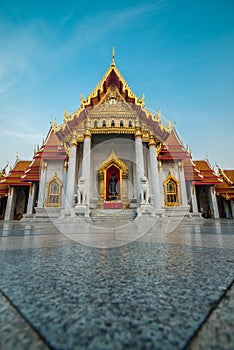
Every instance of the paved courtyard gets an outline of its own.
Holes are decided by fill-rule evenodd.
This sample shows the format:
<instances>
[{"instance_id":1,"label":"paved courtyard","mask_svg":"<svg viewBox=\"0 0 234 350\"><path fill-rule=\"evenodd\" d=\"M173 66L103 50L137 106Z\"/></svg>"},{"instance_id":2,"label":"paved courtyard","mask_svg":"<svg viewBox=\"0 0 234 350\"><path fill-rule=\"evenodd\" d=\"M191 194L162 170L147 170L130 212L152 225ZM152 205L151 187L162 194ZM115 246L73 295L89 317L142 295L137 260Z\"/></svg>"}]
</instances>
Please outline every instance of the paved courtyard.
<instances>
[{"instance_id":1,"label":"paved courtyard","mask_svg":"<svg viewBox=\"0 0 234 350\"><path fill-rule=\"evenodd\" d=\"M49 223L28 223L16 222L0 223L0 264L1 268L0 283L0 348L5 350L38 349L82 349L92 350L149 349L191 349L234 349L234 220L201 220L185 219L181 222L141 222L138 226L130 225L119 227L114 224L104 227L80 225L73 236L72 227Z\"/></svg>"}]
</instances>

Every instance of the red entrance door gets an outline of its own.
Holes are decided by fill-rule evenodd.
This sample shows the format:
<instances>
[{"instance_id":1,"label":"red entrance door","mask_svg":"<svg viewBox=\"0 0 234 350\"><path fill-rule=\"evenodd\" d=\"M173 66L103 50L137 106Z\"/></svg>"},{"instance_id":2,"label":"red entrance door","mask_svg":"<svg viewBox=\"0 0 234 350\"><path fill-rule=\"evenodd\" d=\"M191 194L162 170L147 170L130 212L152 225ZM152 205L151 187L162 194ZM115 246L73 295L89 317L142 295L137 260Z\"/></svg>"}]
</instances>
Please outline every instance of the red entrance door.
<instances>
[{"instance_id":1,"label":"red entrance door","mask_svg":"<svg viewBox=\"0 0 234 350\"><path fill-rule=\"evenodd\" d=\"M120 170L113 164L107 169L106 174L106 200L109 201L117 200L121 200L121 195L120 190L121 192L120 183Z\"/></svg>"}]
</instances>

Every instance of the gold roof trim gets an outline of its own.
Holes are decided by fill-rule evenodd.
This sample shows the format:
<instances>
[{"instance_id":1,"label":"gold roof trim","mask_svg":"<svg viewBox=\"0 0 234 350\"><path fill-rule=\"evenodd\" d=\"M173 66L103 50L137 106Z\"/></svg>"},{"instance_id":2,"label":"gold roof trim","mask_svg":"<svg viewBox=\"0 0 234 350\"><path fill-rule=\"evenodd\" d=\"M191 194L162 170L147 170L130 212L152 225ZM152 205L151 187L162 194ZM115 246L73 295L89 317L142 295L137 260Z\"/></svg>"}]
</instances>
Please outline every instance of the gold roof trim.
<instances>
[{"instance_id":1,"label":"gold roof trim","mask_svg":"<svg viewBox=\"0 0 234 350\"><path fill-rule=\"evenodd\" d=\"M87 98L85 99L81 93L81 101L80 108L75 111L70 115L64 110L64 122L59 126L54 122L54 132L62 131L65 129L67 122L71 121L83 111L85 107L90 105L91 99L96 97L98 95L98 91L102 91L103 85L112 70L116 73L123 86L123 91L128 91L128 97L135 99L135 104L141 108L145 114L147 118L158 123L161 130L171 134L172 127L171 129L171 122L169 121L167 126L163 125L161 119L161 112L162 111L158 110L157 115L155 115L147 109L145 107L145 101L144 103L145 97L143 92L142 97L140 100L131 89L118 69L115 63L115 52L113 46L112 51L112 60L111 65L97 85Z\"/></svg>"},{"instance_id":2,"label":"gold roof trim","mask_svg":"<svg viewBox=\"0 0 234 350\"><path fill-rule=\"evenodd\" d=\"M128 169L124 163L119 158L115 153L113 149L110 155L100 166L98 172L100 174L104 172L112 163L115 163L119 168L120 169L124 172L128 173Z\"/></svg>"},{"instance_id":3,"label":"gold roof trim","mask_svg":"<svg viewBox=\"0 0 234 350\"><path fill-rule=\"evenodd\" d=\"M234 184L224 172L217 164L216 165L218 169L218 173L225 181L227 183L231 186L234 185Z\"/></svg>"},{"instance_id":4,"label":"gold roof trim","mask_svg":"<svg viewBox=\"0 0 234 350\"><path fill-rule=\"evenodd\" d=\"M86 106L90 104L92 98L96 97L98 93L98 91L101 91L104 83L109 75L112 71L113 69L116 74L121 82L123 86L123 91L127 90L128 92L128 96L135 99L135 104L141 106L141 108L144 104L144 95L142 96L143 98L141 99L139 99L131 89L118 69L115 63L113 58L112 57L112 62L109 68L106 72L103 77L94 89L89 95L86 100L82 99L81 102L81 106Z\"/></svg>"}]
</instances>

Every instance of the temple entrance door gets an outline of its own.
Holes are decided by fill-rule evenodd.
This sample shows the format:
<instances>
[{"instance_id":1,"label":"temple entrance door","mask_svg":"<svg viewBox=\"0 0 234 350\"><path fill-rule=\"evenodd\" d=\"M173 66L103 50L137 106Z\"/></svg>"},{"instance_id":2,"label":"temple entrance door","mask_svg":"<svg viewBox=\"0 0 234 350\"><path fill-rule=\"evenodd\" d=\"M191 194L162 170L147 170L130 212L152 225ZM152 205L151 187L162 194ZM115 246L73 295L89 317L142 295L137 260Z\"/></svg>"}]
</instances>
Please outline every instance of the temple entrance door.
<instances>
[{"instance_id":1,"label":"temple entrance door","mask_svg":"<svg viewBox=\"0 0 234 350\"><path fill-rule=\"evenodd\" d=\"M105 200L108 201L121 201L121 197L122 188L121 183L122 185L122 178L120 169L114 164L111 165L111 166L107 168L106 173L106 181L105 196Z\"/></svg>"},{"instance_id":2,"label":"temple entrance door","mask_svg":"<svg viewBox=\"0 0 234 350\"><path fill-rule=\"evenodd\" d=\"M101 208L108 209L119 209L126 208L128 204L128 169L124 163L119 159L113 149L109 156L100 166L98 172L98 176L99 182L98 186L99 190L99 204Z\"/></svg>"}]
</instances>

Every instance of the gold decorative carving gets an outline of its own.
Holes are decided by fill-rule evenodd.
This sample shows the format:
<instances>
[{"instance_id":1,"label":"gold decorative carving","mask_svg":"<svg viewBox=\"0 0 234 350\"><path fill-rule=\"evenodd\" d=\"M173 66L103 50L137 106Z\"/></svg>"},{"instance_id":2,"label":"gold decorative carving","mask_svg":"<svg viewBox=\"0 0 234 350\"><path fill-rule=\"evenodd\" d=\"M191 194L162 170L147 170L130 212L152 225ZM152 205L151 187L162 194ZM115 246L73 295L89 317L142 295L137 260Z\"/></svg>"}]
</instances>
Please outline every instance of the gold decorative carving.
<instances>
[{"instance_id":1,"label":"gold decorative carving","mask_svg":"<svg viewBox=\"0 0 234 350\"><path fill-rule=\"evenodd\" d=\"M167 177L164 182L165 200L165 205L168 206L181 206L180 195L180 184L178 180L169 172L168 176ZM168 200L170 195L170 193L168 193L168 189L167 188L168 184L171 180L175 185L175 192L171 193L172 196L175 196L175 200L171 201Z\"/></svg>"},{"instance_id":2,"label":"gold decorative carving","mask_svg":"<svg viewBox=\"0 0 234 350\"><path fill-rule=\"evenodd\" d=\"M100 166L98 171L99 183L99 196L105 200L107 196L106 191L106 178L107 170L113 165L114 165L119 169L120 173L120 200L122 200L123 194L124 196L122 189L122 181L128 178L128 169L126 166L119 158L115 153L113 149L110 155Z\"/></svg>"},{"instance_id":3,"label":"gold decorative carving","mask_svg":"<svg viewBox=\"0 0 234 350\"><path fill-rule=\"evenodd\" d=\"M145 108L145 97L143 93L141 100L135 95L117 68L114 60L115 56L115 52L113 47L112 52L112 59L111 64L109 68L104 75L95 88L86 99L81 95L81 103L80 108L75 111L69 115L68 114L64 115L64 121L62 125L58 126L54 122L54 128L55 132L60 132L64 130L66 126L68 121L72 121L80 115L82 111L86 110L86 117L89 116L90 118L94 117L100 119L100 115L106 115L109 117L113 116L116 120L120 115L129 117L130 115L133 120L137 118L138 114L131 106L131 103L127 103L123 97L120 93L117 88L109 86L106 94L104 91L104 84L108 76L114 71L121 83L122 87L122 93L129 97L133 99L133 104L140 107L147 117L156 123L158 123L159 128L163 131L169 133L171 132L171 126L170 121L167 126L163 125L161 121L161 114L160 109L156 116L150 111ZM96 106L92 107L91 100L94 99L99 100L101 95L103 97L102 99ZM87 106L90 109L86 109Z\"/></svg>"},{"instance_id":4,"label":"gold decorative carving","mask_svg":"<svg viewBox=\"0 0 234 350\"><path fill-rule=\"evenodd\" d=\"M142 132L140 128L136 128L135 135L135 139L139 137L142 138Z\"/></svg>"},{"instance_id":5,"label":"gold decorative carving","mask_svg":"<svg viewBox=\"0 0 234 350\"><path fill-rule=\"evenodd\" d=\"M63 184L61 180L58 177L56 172L55 171L54 175L46 184L47 193L45 202L44 203L44 207L61 207L61 192ZM50 186L54 183L52 182L56 182L58 186L58 192L54 194ZM56 196L56 201L51 200L51 196Z\"/></svg>"},{"instance_id":6,"label":"gold decorative carving","mask_svg":"<svg viewBox=\"0 0 234 350\"><path fill-rule=\"evenodd\" d=\"M160 142L159 142L156 147L156 154L157 158L160 152L162 147L162 143Z\"/></svg>"},{"instance_id":7,"label":"gold decorative carving","mask_svg":"<svg viewBox=\"0 0 234 350\"><path fill-rule=\"evenodd\" d=\"M91 130L86 130L84 134L84 137L87 138L91 138L92 136L91 132L89 131Z\"/></svg>"},{"instance_id":8,"label":"gold decorative carving","mask_svg":"<svg viewBox=\"0 0 234 350\"><path fill-rule=\"evenodd\" d=\"M156 148L156 142L154 136L151 134L149 138L149 143L148 144L149 148L152 147Z\"/></svg>"}]
</instances>

